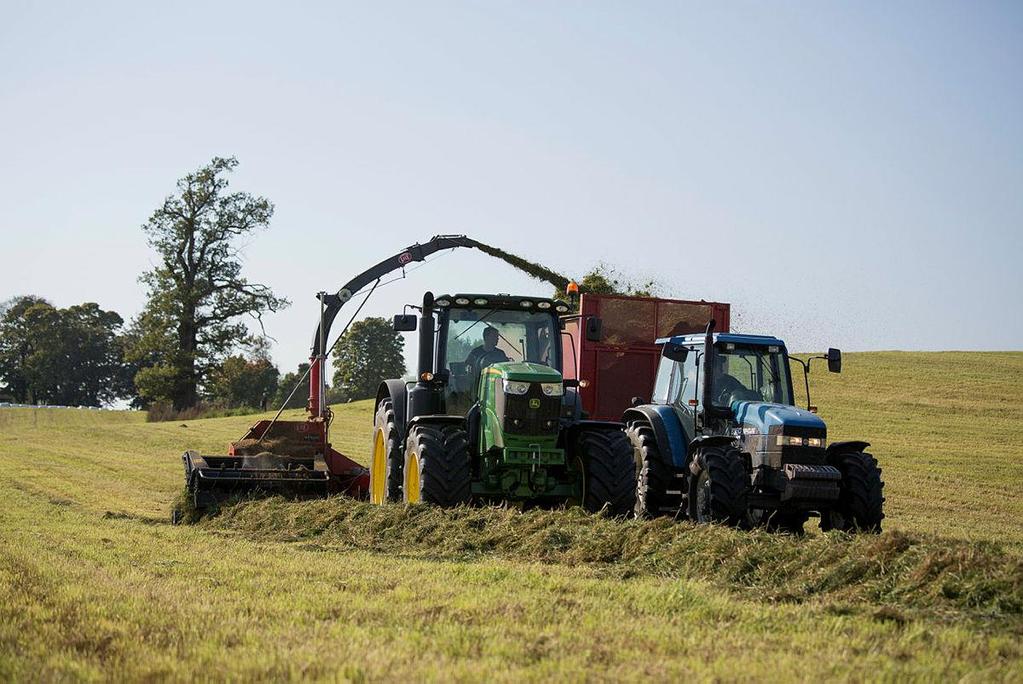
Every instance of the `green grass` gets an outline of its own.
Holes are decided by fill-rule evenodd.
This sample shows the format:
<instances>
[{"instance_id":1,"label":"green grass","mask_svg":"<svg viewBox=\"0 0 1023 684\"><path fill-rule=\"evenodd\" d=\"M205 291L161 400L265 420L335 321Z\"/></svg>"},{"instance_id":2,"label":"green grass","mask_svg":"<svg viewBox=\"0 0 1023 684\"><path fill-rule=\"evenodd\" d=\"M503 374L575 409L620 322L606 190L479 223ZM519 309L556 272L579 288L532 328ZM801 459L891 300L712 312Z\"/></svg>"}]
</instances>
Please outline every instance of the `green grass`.
<instances>
[{"instance_id":1,"label":"green grass","mask_svg":"<svg viewBox=\"0 0 1023 684\"><path fill-rule=\"evenodd\" d=\"M880 538L813 533L803 538L654 522L618 522L567 511L380 509L348 500L245 502L195 526L171 527L165 520L182 483L180 453L188 447L218 453L260 416L146 424L141 414L31 409L0 409L0 679L450 679L820 679L1023 680L1023 442L1013 429L1023 417L1023 354L879 354L849 354L840 377L816 366L811 389L834 438L867 438L885 471L888 520ZM359 460L366 457L371 406L363 402L336 408L334 445Z\"/></svg>"}]
</instances>

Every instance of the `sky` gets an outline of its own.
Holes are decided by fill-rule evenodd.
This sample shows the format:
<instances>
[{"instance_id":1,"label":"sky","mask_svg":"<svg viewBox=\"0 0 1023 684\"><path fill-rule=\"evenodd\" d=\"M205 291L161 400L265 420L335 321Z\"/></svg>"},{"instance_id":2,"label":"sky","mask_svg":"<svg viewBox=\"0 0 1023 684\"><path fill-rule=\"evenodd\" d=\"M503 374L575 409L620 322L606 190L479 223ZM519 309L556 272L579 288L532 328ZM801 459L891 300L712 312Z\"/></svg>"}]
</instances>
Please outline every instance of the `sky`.
<instances>
[{"instance_id":1,"label":"sky","mask_svg":"<svg viewBox=\"0 0 1023 684\"><path fill-rule=\"evenodd\" d=\"M794 350L1023 350L1023 4L1016 2L681 2L45 3L0 1L0 299L35 293L62 307L91 300L130 319L146 301L137 277L155 262L141 226L183 175L222 155L239 158L230 188L268 197L277 207L271 226L245 243L245 274L294 302L288 310L265 318L278 366L290 370L306 357L318 315L317 291L332 291L375 262L436 234L463 233L579 277L601 261L637 281L655 279L663 296L731 302L735 331L777 334ZM549 294L551 288L477 252L463 249L443 256L374 294L363 313L390 317L428 290Z\"/></svg>"}]
</instances>

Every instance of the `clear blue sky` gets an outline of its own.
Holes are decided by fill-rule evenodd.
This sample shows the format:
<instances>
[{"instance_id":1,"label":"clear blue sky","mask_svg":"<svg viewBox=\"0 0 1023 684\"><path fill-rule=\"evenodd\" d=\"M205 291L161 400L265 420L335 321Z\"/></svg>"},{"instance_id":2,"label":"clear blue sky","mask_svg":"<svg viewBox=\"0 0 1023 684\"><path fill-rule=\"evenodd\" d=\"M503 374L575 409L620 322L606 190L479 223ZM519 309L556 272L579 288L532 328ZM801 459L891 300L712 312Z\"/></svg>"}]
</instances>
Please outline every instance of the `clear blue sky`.
<instances>
[{"instance_id":1,"label":"clear blue sky","mask_svg":"<svg viewBox=\"0 0 1023 684\"><path fill-rule=\"evenodd\" d=\"M249 243L247 273L295 301L291 309L267 320L279 365L289 369L305 357L317 313L316 290L334 290L354 273L406 245L438 233L462 232L579 275L601 259L638 278L657 277L670 295L731 301L740 330L782 334L794 349L1023 349L1023 274L1023 3L929 1L833 3L480 2L476 3L3 3L0 19L0 299L32 292L63 306L91 299L130 318L144 303L136 278L153 260L139 227L179 178L217 154L240 158L232 187L268 196L278 207L271 229ZM427 289L546 293L549 289L478 253L456 252L381 291L366 312L389 316Z\"/></svg>"}]
</instances>

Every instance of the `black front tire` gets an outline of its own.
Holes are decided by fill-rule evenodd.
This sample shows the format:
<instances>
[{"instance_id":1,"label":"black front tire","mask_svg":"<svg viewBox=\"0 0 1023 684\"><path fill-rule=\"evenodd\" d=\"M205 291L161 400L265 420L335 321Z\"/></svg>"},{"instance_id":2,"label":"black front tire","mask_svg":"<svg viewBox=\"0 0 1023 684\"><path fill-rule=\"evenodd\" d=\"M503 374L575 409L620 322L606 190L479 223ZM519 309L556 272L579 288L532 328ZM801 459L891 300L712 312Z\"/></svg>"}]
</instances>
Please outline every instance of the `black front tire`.
<instances>
[{"instance_id":1,"label":"black front tire","mask_svg":"<svg viewBox=\"0 0 1023 684\"><path fill-rule=\"evenodd\" d=\"M698 523L716 523L736 527L746 528L750 526L750 518L748 506L749 479L739 450L730 445L701 447L696 453L694 459L696 473L689 477L689 518Z\"/></svg>"},{"instance_id":2,"label":"black front tire","mask_svg":"<svg viewBox=\"0 0 1023 684\"><path fill-rule=\"evenodd\" d=\"M884 485L876 459L869 453L854 451L835 453L830 462L841 471L841 478L839 500L834 508L821 514L821 529L825 531L836 530L855 532L880 533L884 517L883 508L884 501L883 490Z\"/></svg>"},{"instance_id":3,"label":"black front tire","mask_svg":"<svg viewBox=\"0 0 1023 684\"><path fill-rule=\"evenodd\" d=\"M374 436L378 431L382 433L385 453L385 468L384 501L397 502L402 500L402 472L404 461L400 436L397 428L395 415L392 400L386 399L379 404L374 419Z\"/></svg>"},{"instance_id":4,"label":"black front tire","mask_svg":"<svg viewBox=\"0 0 1023 684\"><path fill-rule=\"evenodd\" d=\"M452 507L469 503L471 498L471 476L467 432L459 426L438 427L418 425L410 430L405 453L403 494L405 503L427 503L443 507ZM418 486L413 486L410 480L414 473L418 476Z\"/></svg>"},{"instance_id":5,"label":"black front tire","mask_svg":"<svg viewBox=\"0 0 1023 684\"><path fill-rule=\"evenodd\" d=\"M634 510L635 516L642 519L677 513L682 503L681 496L667 494L673 483L673 471L664 461L653 430L648 423L633 423L627 428L626 433L631 443L636 471L636 498Z\"/></svg>"},{"instance_id":6,"label":"black front tire","mask_svg":"<svg viewBox=\"0 0 1023 684\"><path fill-rule=\"evenodd\" d=\"M604 430L582 429L576 439L575 452L582 462L584 486L583 507L591 513L605 510L613 517L625 517L634 511L636 503L636 473L632 445L625 433L619 430Z\"/></svg>"}]
</instances>

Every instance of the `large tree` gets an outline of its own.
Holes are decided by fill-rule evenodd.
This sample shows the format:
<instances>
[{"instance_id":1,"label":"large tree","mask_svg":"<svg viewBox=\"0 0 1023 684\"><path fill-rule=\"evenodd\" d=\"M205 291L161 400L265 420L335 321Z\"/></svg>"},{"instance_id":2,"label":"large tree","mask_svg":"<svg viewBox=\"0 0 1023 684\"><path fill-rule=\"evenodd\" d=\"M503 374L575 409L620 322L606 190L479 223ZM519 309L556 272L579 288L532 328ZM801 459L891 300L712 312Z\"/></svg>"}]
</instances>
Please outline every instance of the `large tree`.
<instances>
[{"instance_id":1,"label":"large tree","mask_svg":"<svg viewBox=\"0 0 1023 684\"><path fill-rule=\"evenodd\" d=\"M268 286L251 282L242 275L240 243L253 232L268 227L274 209L269 200L242 192L228 192L227 176L238 164L234 158L214 158L209 164L177 181L177 192L167 198L142 227L159 258L159 264L139 278L148 288L148 302L132 329L129 359L142 367L134 379L145 401L170 400L177 411L194 406L208 377L234 349L248 345L253 338L241 317L250 316L261 323L263 314L276 311L288 305L288 301L275 295Z\"/></svg>"},{"instance_id":2,"label":"large tree","mask_svg":"<svg viewBox=\"0 0 1023 684\"><path fill-rule=\"evenodd\" d=\"M402 377L406 371L403 352L404 342L402 336L394 331L392 323L384 318L370 317L354 323L340 339L335 353L334 364L336 370L333 379L335 389L342 400L355 400L373 397L382 379Z\"/></svg>"},{"instance_id":3,"label":"large tree","mask_svg":"<svg viewBox=\"0 0 1023 684\"><path fill-rule=\"evenodd\" d=\"M120 335L123 320L116 312L103 310L93 302L60 309L37 297L18 297L5 306L0 322L0 379L13 399L18 402L63 405L100 406L130 395L133 391L123 360L123 341Z\"/></svg>"}]
</instances>

